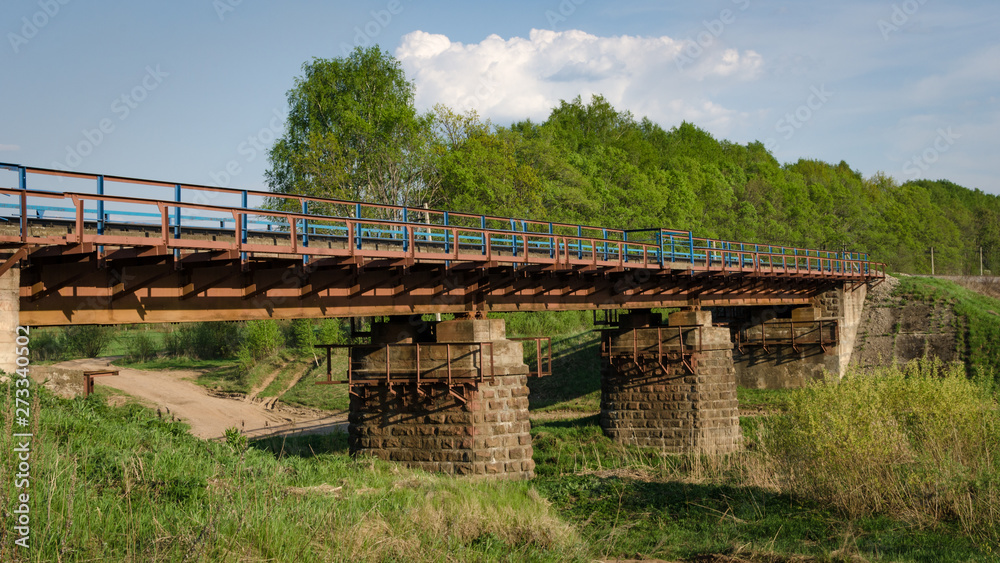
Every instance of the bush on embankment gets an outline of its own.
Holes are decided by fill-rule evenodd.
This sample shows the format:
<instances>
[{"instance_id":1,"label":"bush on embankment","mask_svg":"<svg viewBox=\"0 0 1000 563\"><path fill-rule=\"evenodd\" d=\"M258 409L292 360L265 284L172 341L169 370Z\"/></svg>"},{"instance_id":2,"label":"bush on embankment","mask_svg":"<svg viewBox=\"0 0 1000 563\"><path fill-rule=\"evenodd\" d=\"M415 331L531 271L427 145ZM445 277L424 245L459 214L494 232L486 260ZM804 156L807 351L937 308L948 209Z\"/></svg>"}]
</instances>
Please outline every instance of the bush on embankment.
<instances>
[{"instance_id":1,"label":"bush on embankment","mask_svg":"<svg viewBox=\"0 0 1000 563\"><path fill-rule=\"evenodd\" d=\"M854 516L879 513L889 514L922 524L940 521L957 521L968 535L997 542L1000 538L1000 417L987 387L968 378L961 364L946 366L934 361L914 361L904 367L894 366L847 374L842 381L819 383L791 396L788 411L768 425L762 443L768 463L778 475L782 488L792 493L830 503Z\"/></svg>"}]
</instances>

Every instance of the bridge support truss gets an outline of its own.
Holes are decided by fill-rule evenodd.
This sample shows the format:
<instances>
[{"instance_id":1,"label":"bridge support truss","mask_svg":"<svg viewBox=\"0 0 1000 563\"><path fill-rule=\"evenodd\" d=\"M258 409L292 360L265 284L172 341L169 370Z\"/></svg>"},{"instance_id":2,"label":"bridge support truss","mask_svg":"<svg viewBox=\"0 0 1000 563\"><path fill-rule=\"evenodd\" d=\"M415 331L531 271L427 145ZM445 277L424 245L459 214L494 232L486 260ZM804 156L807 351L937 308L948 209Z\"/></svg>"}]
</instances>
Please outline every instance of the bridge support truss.
<instances>
[{"instance_id":1,"label":"bridge support truss","mask_svg":"<svg viewBox=\"0 0 1000 563\"><path fill-rule=\"evenodd\" d=\"M405 317L392 317L388 322L374 324L371 346L356 346L351 349L349 381L350 389L349 442L352 455L365 454L430 471L511 479L530 479L534 473L528 415L528 367L523 360L522 343L507 339L503 319L461 319L436 323L431 330L419 330L427 325L415 317L412 323Z\"/></svg>"},{"instance_id":2,"label":"bridge support truss","mask_svg":"<svg viewBox=\"0 0 1000 563\"><path fill-rule=\"evenodd\" d=\"M724 327L713 327L709 311L684 311L670 315L667 325L663 327L657 315L647 311L623 315L617 328L605 330L602 339L602 400L601 425L606 435L621 443L655 447L671 453L695 452L713 454L729 453L738 450L741 444L736 387L729 330Z\"/></svg>"}]
</instances>

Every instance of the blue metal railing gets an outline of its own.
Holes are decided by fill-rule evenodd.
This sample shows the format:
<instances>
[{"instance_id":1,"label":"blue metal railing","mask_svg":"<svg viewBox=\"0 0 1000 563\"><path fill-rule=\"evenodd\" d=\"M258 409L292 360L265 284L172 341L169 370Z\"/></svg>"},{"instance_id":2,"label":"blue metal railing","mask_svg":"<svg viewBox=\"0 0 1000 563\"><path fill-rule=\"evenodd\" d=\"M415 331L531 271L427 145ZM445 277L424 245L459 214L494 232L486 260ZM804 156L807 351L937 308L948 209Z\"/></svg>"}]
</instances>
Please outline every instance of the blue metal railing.
<instances>
[{"instance_id":1,"label":"blue metal railing","mask_svg":"<svg viewBox=\"0 0 1000 563\"><path fill-rule=\"evenodd\" d=\"M868 255L729 241L698 237L690 231L662 229L621 230L459 213L401 206L381 205L274 193L149 181L103 175L78 174L0 163L0 168L17 172L21 201L3 201L3 196L14 197L12 193L0 194L0 219L20 217L22 210L39 219L71 221L80 219L96 226L97 233L103 236L109 224L168 224L174 239L181 239L183 229L236 229L239 221L241 243L247 244L250 235L296 232L296 245L309 249L312 238L330 237L343 240L360 251L366 243L395 241L408 253L411 241L442 246L446 255L459 250L471 250L484 256L491 252L508 252L513 256L541 253L552 259L562 255L568 260L612 260L679 270L698 267L745 270L762 269L868 275L872 272ZM37 189L26 200L28 173L95 180L96 197L86 198L85 194L63 194L65 199L76 196L94 204L74 207L24 202L40 197ZM107 186L111 184L143 184L159 188L172 188L172 198L107 196ZM265 206L250 206L250 198L294 200L301 212L294 217ZM185 199L197 199L207 192L213 197L223 194L238 196L240 206L224 207L186 203ZM323 209L336 208L349 212L339 215L312 214L312 202L321 203ZM143 205L169 205L174 213L158 212L142 210Z\"/></svg>"}]
</instances>

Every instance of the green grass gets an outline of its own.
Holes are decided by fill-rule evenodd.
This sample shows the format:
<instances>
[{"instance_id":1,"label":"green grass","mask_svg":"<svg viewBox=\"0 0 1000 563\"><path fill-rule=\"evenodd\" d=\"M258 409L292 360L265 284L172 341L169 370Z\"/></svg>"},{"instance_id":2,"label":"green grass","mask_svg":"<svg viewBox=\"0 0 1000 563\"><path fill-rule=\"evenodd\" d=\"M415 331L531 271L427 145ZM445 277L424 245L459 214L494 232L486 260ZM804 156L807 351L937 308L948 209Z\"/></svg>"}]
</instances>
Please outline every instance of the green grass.
<instances>
[{"instance_id":1,"label":"green grass","mask_svg":"<svg viewBox=\"0 0 1000 563\"><path fill-rule=\"evenodd\" d=\"M163 350L166 336L171 330L158 324L151 327L140 325L131 325L117 332L114 339L107 348L103 351L103 355L110 356L125 356L128 352L128 343L139 331L143 331L151 338L153 343L157 350Z\"/></svg>"},{"instance_id":2,"label":"green grass","mask_svg":"<svg viewBox=\"0 0 1000 563\"><path fill-rule=\"evenodd\" d=\"M553 338L552 343L553 375L541 378L530 379L528 385L530 390L529 395L530 409L534 411L560 411L595 412L600 410L600 388L599 332L587 331ZM526 361L533 361L534 353L526 354Z\"/></svg>"},{"instance_id":3,"label":"green grass","mask_svg":"<svg viewBox=\"0 0 1000 563\"><path fill-rule=\"evenodd\" d=\"M575 523L595 558L634 557L695 560L709 554L724 554L756 561L783 561L806 557L824 561L850 560L854 557L882 561L991 561L990 550L962 534L956 525L944 524L928 528L877 514L860 518L850 517L823 503L747 483L755 454L743 453L720 459L662 454L654 449L619 445L604 437L594 416L571 420L533 423L532 431L537 475L533 485L565 516Z\"/></svg>"},{"instance_id":4,"label":"green grass","mask_svg":"<svg viewBox=\"0 0 1000 563\"><path fill-rule=\"evenodd\" d=\"M234 360L202 360L185 357L159 357L146 362L130 362L124 358L116 359L112 364L119 366L142 370L181 370L212 371L230 367L234 364Z\"/></svg>"},{"instance_id":5,"label":"green grass","mask_svg":"<svg viewBox=\"0 0 1000 563\"><path fill-rule=\"evenodd\" d=\"M367 458L351 459L328 437L335 447L299 455L257 444L243 451L220 442L206 442L189 436L182 424L162 422L146 409L133 405L117 408L104 407L98 394L89 399L62 400L36 389L40 400L33 411L41 420L35 436L32 464L32 551L13 550L11 517L0 520L0 561L295 561L472 560L545 561L586 560L574 528L562 522L528 482L488 483L430 475ZM0 463L0 505L12 506L14 457L5 455ZM0 449L12 450L11 388L1 386L5 430L0 437Z\"/></svg>"},{"instance_id":6,"label":"green grass","mask_svg":"<svg viewBox=\"0 0 1000 563\"><path fill-rule=\"evenodd\" d=\"M556 508L579 526L581 535L590 543L595 557L639 556L644 558L695 559L702 555L723 554L763 561L789 561L811 556L821 561L851 560L855 556L863 560L947 562L988 561L992 558L972 541L947 528L920 530L902 522L883 517L850 520L820 504L757 488L667 480L650 480L587 474L537 478L534 484Z\"/></svg>"},{"instance_id":7,"label":"green grass","mask_svg":"<svg viewBox=\"0 0 1000 563\"><path fill-rule=\"evenodd\" d=\"M325 359L320 366L311 368L309 372L294 386L282 396L281 401L288 404L333 411L343 411L348 409L349 405L348 385L339 384L335 385L318 385L319 381L327 381ZM346 369L346 357L333 357L333 380L340 380L345 377Z\"/></svg>"}]
</instances>

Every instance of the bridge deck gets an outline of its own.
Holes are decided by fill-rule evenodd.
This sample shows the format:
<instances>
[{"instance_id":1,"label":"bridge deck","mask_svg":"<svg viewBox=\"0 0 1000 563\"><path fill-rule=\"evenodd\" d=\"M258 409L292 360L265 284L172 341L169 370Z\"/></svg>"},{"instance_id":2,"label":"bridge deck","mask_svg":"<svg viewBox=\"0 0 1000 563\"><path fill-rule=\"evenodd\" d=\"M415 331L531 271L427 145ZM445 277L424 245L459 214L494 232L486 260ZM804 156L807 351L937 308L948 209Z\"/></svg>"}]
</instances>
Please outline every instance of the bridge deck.
<instances>
[{"instance_id":1,"label":"bridge deck","mask_svg":"<svg viewBox=\"0 0 1000 563\"><path fill-rule=\"evenodd\" d=\"M40 323L157 321L181 318L254 318L261 313L246 311L250 300L287 303L270 309L266 316L315 316L485 310L577 309L700 303L799 302L832 284L863 283L884 278L884 266L863 255L701 238L690 232L664 229L629 231L240 190L0 165L15 174L18 184L8 187L0 180L0 244L12 253L3 269L26 259L22 281L22 316ZM52 181L71 180L76 191L52 191ZM73 282L61 279L72 272Z\"/></svg>"}]
</instances>

